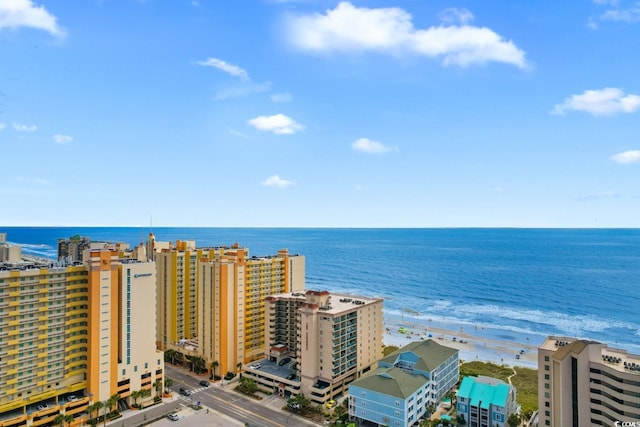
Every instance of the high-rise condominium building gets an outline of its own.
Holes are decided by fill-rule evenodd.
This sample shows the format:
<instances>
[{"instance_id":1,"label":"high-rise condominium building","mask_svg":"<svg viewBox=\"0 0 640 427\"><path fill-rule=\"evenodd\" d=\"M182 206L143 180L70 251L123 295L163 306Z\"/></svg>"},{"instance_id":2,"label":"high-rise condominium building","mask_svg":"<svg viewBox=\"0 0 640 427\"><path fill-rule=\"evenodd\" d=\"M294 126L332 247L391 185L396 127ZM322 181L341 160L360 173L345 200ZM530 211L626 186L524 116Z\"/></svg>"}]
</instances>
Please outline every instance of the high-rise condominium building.
<instances>
[{"instance_id":1,"label":"high-rise condominium building","mask_svg":"<svg viewBox=\"0 0 640 427\"><path fill-rule=\"evenodd\" d=\"M195 248L195 242L178 242L169 249L165 248L155 253L158 276L158 343L161 348L179 352L188 357L195 356L204 359L208 369L213 363L217 373L236 372L247 362L264 356L265 343L264 334L264 300L267 295L304 289L305 269L305 260L303 256L289 254L286 249L269 256L249 256L248 250L235 245L229 247Z\"/></svg>"},{"instance_id":2,"label":"high-rise condominium building","mask_svg":"<svg viewBox=\"0 0 640 427\"><path fill-rule=\"evenodd\" d=\"M258 364L254 364L244 373L255 380L263 390L285 395L302 393L315 403L323 403L347 391L348 384L376 366L377 361L382 355L383 318L382 313L383 299L332 294L326 291L307 291L303 292L292 292L267 297L265 314L266 358ZM276 365L276 369L265 369L268 365Z\"/></svg>"},{"instance_id":3,"label":"high-rise condominium building","mask_svg":"<svg viewBox=\"0 0 640 427\"><path fill-rule=\"evenodd\" d=\"M629 354L626 350L610 348L606 345L598 342L565 337L549 336L538 349L538 386L539 426L579 427L589 425L615 426L627 422L640 423L640 355Z\"/></svg>"},{"instance_id":4,"label":"high-rise condominium building","mask_svg":"<svg viewBox=\"0 0 640 427\"><path fill-rule=\"evenodd\" d=\"M149 296L155 293L155 267L153 263L132 261L120 262L116 251L87 251L84 264L67 266L63 263L6 265L0 271L0 427L17 427L51 425L58 414L70 415L75 419L70 425L79 425L89 418L87 406L119 394L121 404L130 403L130 391L146 388L151 389L153 382L163 379L163 353L156 351L153 336L149 339L149 331L155 329L155 306L149 304Z\"/></svg>"}]
</instances>

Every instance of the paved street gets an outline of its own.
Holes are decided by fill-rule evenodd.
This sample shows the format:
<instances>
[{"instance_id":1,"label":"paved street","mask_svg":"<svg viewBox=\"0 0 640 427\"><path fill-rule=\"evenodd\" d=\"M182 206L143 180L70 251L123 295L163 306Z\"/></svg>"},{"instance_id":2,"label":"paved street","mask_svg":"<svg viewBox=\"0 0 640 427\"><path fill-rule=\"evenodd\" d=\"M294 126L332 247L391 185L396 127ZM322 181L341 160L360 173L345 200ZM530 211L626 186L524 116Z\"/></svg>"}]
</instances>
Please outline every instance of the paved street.
<instances>
[{"instance_id":1,"label":"paved street","mask_svg":"<svg viewBox=\"0 0 640 427\"><path fill-rule=\"evenodd\" d=\"M286 403L284 399L274 396L267 396L259 401L248 398L231 390L238 384L234 381L230 384L221 385L216 383L204 388L197 383L203 378L192 376L188 371L166 364L166 374L175 382L171 387L174 397L170 400L165 399L165 403L140 411L127 411L123 413L124 417L107 424L112 427L135 427L153 423L154 427L171 426L179 427L184 426L224 427L229 426L275 427L293 426L291 427L317 426L317 424L285 412L280 409ZM177 391L181 388L186 388L193 392L190 397L181 396ZM177 413L179 418L176 422L165 417L170 413ZM199 403L203 408L199 410L192 409L190 405Z\"/></svg>"}]
</instances>

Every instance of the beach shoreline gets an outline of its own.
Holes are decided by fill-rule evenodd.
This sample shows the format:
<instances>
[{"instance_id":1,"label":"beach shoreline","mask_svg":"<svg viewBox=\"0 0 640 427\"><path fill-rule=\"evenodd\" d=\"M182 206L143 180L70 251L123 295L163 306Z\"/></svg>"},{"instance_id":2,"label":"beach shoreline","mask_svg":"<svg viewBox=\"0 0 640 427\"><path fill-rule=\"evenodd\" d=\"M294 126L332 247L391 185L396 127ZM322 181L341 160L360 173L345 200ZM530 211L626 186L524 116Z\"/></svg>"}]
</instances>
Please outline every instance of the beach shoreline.
<instances>
[{"instance_id":1,"label":"beach shoreline","mask_svg":"<svg viewBox=\"0 0 640 427\"><path fill-rule=\"evenodd\" d=\"M495 338L495 332L483 326L473 326L458 324L450 320L446 323L427 318L412 316L397 315L385 313L384 318L384 328L383 343L386 347L390 345L401 347L413 341L420 340L432 339L441 344L459 350L459 357L461 361L466 362L476 361L537 369L537 350L543 339L539 337L530 337L523 334L519 337L515 336L505 339Z\"/></svg>"}]
</instances>

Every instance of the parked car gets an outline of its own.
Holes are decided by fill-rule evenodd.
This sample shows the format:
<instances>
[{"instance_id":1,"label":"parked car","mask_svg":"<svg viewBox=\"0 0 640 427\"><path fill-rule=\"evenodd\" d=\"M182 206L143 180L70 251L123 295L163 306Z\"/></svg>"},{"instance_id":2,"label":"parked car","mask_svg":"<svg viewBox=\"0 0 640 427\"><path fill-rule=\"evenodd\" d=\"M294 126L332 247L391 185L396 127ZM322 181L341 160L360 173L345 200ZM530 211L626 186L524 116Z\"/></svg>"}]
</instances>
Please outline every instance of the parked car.
<instances>
[{"instance_id":1,"label":"parked car","mask_svg":"<svg viewBox=\"0 0 640 427\"><path fill-rule=\"evenodd\" d=\"M283 366L287 364L291 361L291 358L288 357L284 359L279 362L279 366Z\"/></svg>"},{"instance_id":2,"label":"parked car","mask_svg":"<svg viewBox=\"0 0 640 427\"><path fill-rule=\"evenodd\" d=\"M187 389L183 388L180 388L178 393L184 396L191 396L191 391Z\"/></svg>"},{"instance_id":3,"label":"parked car","mask_svg":"<svg viewBox=\"0 0 640 427\"><path fill-rule=\"evenodd\" d=\"M49 406L45 403L41 404L40 403L37 407L37 409L38 411L47 409L48 407Z\"/></svg>"},{"instance_id":4,"label":"parked car","mask_svg":"<svg viewBox=\"0 0 640 427\"><path fill-rule=\"evenodd\" d=\"M167 415L167 418L173 421L177 421L179 420L179 416L175 413L171 413Z\"/></svg>"},{"instance_id":5,"label":"parked car","mask_svg":"<svg viewBox=\"0 0 640 427\"><path fill-rule=\"evenodd\" d=\"M205 380L201 380L200 382L199 380L199 385L202 386L207 387L211 384L209 382Z\"/></svg>"},{"instance_id":6,"label":"parked car","mask_svg":"<svg viewBox=\"0 0 640 427\"><path fill-rule=\"evenodd\" d=\"M67 401L70 402L76 401L78 399L77 396L73 395L69 395L67 398Z\"/></svg>"}]
</instances>

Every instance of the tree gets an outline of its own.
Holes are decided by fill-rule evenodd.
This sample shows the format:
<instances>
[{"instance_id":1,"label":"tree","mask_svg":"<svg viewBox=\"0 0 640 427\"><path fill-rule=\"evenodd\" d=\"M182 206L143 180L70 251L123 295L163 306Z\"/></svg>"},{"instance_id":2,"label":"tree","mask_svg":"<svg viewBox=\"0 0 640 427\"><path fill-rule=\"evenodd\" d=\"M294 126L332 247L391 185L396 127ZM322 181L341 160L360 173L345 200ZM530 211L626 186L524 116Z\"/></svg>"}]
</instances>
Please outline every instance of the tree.
<instances>
[{"instance_id":1,"label":"tree","mask_svg":"<svg viewBox=\"0 0 640 427\"><path fill-rule=\"evenodd\" d=\"M191 356L190 358L191 370L192 371L197 374L202 373L200 372L206 371L206 360L198 356Z\"/></svg>"},{"instance_id":2,"label":"tree","mask_svg":"<svg viewBox=\"0 0 640 427\"><path fill-rule=\"evenodd\" d=\"M347 411L343 405L339 405L335 407L333 414L336 418L342 420L342 419L346 414L347 416Z\"/></svg>"},{"instance_id":3,"label":"tree","mask_svg":"<svg viewBox=\"0 0 640 427\"><path fill-rule=\"evenodd\" d=\"M169 349L164 352L164 356L165 362L170 362L171 364L175 364L175 360L177 359L178 352L172 349Z\"/></svg>"},{"instance_id":4,"label":"tree","mask_svg":"<svg viewBox=\"0 0 640 427\"><path fill-rule=\"evenodd\" d=\"M139 406L137 404L138 397L139 399L141 396L141 391L139 390L133 390L130 394L130 396L133 401L133 406L135 407Z\"/></svg>"},{"instance_id":5,"label":"tree","mask_svg":"<svg viewBox=\"0 0 640 427\"><path fill-rule=\"evenodd\" d=\"M219 362L216 360L210 363L211 370L211 378L209 379L214 379L216 375L216 371L218 366L219 366Z\"/></svg>"},{"instance_id":6,"label":"tree","mask_svg":"<svg viewBox=\"0 0 640 427\"><path fill-rule=\"evenodd\" d=\"M111 396L110 398L104 401L103 404L104 411L103 418L103 426L106 426L107 419L110 412L111 404Z\"/></svg>"},{"instance_id":7,"label":"tree","mask_svg":"<svg viewBox=\"0 0 640 427\"><path fill-rule=\"evenodd\" d=\"M113 412L115 406L117 410L117 404L121 397L120 394L116 393L117 394L112 395L107 401L109 408L109 412Z\"/></svg>"},{"instance_id":8,"label":"tree","mask_svg":"<svg viewBox=\"0 0 640 427\"><path fill-rule=\"evenodd\" d=\"M257 385L253 379L246 377L242 377L240 381L239 387L241 391L247 394L252 395L258 390L258 386Z\"/></svg>"},{"instance_id":9,"label":"tree","mask_svg":"<svg viewBox=\"0 0 640 427\"><path fill-rule=\"evenodd\" d=\"M238 372L239 371L242 369L242 364L243 366L242 362L241 362L237 363Z\"/></svg>"},{"instance_id":10,"label":"tree","mask_svg":"<svg viewBox=\"0 0 640 427\"><path fill-rule=\"evenodd\" d=\"M169 389L173 384L173 380L170 378L165 378L164 384L165 388L165 391L168 391Z\"/></svg>"},{"instance_id":11,"label":"tree","mask_svg":"<svg viewBox=\"0 0 640 427\"><path fill-rule=\"evenodd\" d=\"M72 415L68 415L58 414L54 420L54 423L59 426L64 426L65 423L69 423L69 426L74 419Z\"/></svg>"},{"instance_id":12,"label":"tree","mask_svg":"<svg viewBox=\"0 0 640 427\"><path fill-rule=\"evenodd\" d=\"M515 413L511 413L507 420L507 424L511 427L518 427L520 424L520 417Z\"/></svg>"},{"instance_id":13,"label":"tree","mask_svg":"<svg viewBox=\"0 0 640 427\"><path fill-rule=\"evenodd\" d=\"M157 379L153 384L154 388L155 386L156 396L157 396L161 394L162 388L162 379Z\"/></svg>"},{"instance_id":14,"label":"tree","mask_svg":"<svg viewBox=\"0 0 640 427\"><path fill-rule=\"evenodd\" d=\"M101 401L97 401L93 404L93 408L96 412L96 419L97 417L98 419L100 410L104 407L104 403Z\"/></svg>"},{"instance_id":15,"label":"tree","mask_svg":"<svg viewBox=\"0 0 640 427\"><path fill-rule=\"evenodd\" d=\"M308 409L312 402L303 395L305 394L300 393L293 397L288 400L287 405L291 410L298 411L304 411Z\"/></svg>"}]
</instances>

